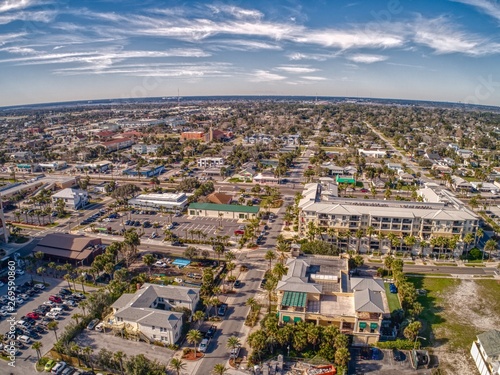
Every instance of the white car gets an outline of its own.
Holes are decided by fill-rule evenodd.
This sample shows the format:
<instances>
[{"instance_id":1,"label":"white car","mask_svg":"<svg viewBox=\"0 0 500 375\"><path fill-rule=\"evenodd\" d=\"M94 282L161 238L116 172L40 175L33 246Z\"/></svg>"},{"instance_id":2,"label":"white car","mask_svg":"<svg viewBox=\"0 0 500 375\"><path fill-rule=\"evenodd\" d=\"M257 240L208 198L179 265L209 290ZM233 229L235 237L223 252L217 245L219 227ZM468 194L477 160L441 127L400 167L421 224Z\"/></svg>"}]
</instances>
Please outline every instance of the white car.
<instances>
[{"instance_id":1,"label":"white car","mask_svg":"<svg viewBox=\"0 0 500 375\"><path fill-rule=\"evenodd\" d=\"M40 283L41 284L36 284L35 283L34 288L41 289L41 290L45 289L45 285Z\"/></svg>"},{"instance_id":2,"label":"white car","mask_svg":"<svg viewBox=\"0 0 500 375\"><path fill-rule=\"evenodd\" d=\"M207 349L209 342L209 340L205 338L205 339L202 340L199 345L198 350L199 351L203 353L205 353Z\"/></svg>"},{"instance_id":3,"label":"white car","mask_svg":"<svg viewBox=\"0 0 500 375\"><path fill-rule=\"evenodd\" d=\"M16 298L15 301L17 305L22 305L24 302L25 301L21 298Z\"/></svg>"},{"instance_id":4,"label":"white car","mask_svg":"<svg viewBox=\"0 0 500 375\"><path fill-rule=\"evenodd\" d=\"M155 266L159 267L163 267L163 268L167 267L167 264L161 261L157 261L155 264Z\"/></svg>"},{"instance_id":5,"label":"white car","mask_svg":"<svg viewBox=\"0 0 500 375\"><path fill-rule=\"evenodd\" d=\"M101 322L100 323L96 325L95 330L101 332L102 332L104 328L104 324L105 323Z\"/></svg>"},{"instance_id":6,"label":"white car","mask_svg":"<svg viewBox=\"0 0 500 375\"><path fill-rule=\"evenodd\" d=\"M178 277L174 278L174 281L180 284L183 283L183 279L181 278L176 278Z\"/></svg>"},{"instance_id":7,"label":"white car","mask_svg":"<svg viewBox=\"0 0 500 375\"><path fill-rule=\"evenodd\" d=\"M47 305L52 307L56 305L54 302L50 301L46 301L42 304Z\"/></svg>"},{"instance_id":8,"label":"white car","mask_svg":"<svg viewBox=\"0 0 500 375\"><path fill-rule=\"evenodd\" d=\"M49 312L44 316L55 319L56 320L58 320L60 316L59 317L59 313L55 312Z\"/></svg>"}]
</instances>

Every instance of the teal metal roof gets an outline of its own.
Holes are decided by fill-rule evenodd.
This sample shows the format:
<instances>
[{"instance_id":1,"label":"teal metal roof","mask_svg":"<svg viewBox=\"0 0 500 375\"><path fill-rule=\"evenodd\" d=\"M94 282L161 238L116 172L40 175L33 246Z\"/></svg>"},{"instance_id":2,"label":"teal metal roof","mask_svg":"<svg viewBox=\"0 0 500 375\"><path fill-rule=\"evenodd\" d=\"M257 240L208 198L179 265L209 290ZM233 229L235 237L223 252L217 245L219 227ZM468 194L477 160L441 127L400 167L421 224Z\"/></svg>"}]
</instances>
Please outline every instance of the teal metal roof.
<instances>
[{"instance_id":1,"label":"teal metal roof","mask_svg":"<svg viewBox=\"0 0 500 375\"><path fill-rule=\"evenodd\" d=\"M285 291L284 294L281 304L283 306L301 307L305 307L306 305L307 298L307 294L303 292L297 292Z\"/></svg>"},{"instance_id":2,"label":"teal metal roof","mask_svg":"<svg viewBox=\"0 0 500 375\"><path fill-rule=\"evenodd\" d=\"M233 205L225 204L203 203L192 203L189 205L189 209L205 210L214 211L238 212L256 214L260 211L258 206L253 206Z\"/></svg>"}]
</instances>

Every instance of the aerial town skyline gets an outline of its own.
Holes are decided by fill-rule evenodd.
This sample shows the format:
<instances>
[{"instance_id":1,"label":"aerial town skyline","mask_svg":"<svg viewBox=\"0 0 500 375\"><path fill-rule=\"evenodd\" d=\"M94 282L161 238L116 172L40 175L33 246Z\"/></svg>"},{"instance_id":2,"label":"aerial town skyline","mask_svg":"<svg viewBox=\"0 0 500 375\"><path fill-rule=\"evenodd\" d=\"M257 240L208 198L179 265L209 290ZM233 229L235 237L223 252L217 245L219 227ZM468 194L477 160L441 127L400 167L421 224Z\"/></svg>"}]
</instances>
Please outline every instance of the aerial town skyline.
<instances>
[{"instance_id":1,"label":"aerial town skyline","mask_svg":"<svg viewBox=\"0 0 500 375\"><path fill-rule=\"evenodd\" d=\"M0 2L0 65L3 89L0 98L1 106L60 101L165 96L216 95L305 95L365 97L447 101L486 105L500 105L500 68L495 64L500 48L498 34L500 7L495 1L473 0L406 2L393 1L359 2L338 1L329 2L281 1L270 3L264 1L214 2L124 2L108 1L87 3L27 0Z\"/></svg>"}]
</instances>

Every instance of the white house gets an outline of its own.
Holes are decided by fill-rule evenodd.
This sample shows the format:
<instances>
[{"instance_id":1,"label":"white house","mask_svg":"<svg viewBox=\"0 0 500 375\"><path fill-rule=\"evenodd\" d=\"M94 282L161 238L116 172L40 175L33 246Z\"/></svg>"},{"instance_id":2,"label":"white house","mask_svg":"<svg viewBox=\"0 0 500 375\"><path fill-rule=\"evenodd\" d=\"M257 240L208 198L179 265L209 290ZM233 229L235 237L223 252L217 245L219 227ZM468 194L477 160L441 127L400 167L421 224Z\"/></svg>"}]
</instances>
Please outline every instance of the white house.
<instances>
[{"instance_id":1,"label":"white house","mask_svg":"<svg viewBox=\"0 0 500 375\"><path fill-rule=\"evenodd\" d=\"M492 330L478 335L477 340L473 342L470 353L476 365L478 370L481 375L500 375L500 331L496 330Z\"/></svg>"},{"instance_id":2,"label":"white house","mask_svg":"<svg viewBox=\"0 0 500 375\"><path fill-rule=\"evenodd\" d=\"M52 195L52 201L54 206L60 198L65 202L66 207L70 209L76 210L80 209L84 207L88 204L89 200L88 196L88 192L83 190L70 188L66 188Z\"/></svg>"},{"instance_id":3,"label":"white house","mask_svg":"<svg viewBox=\"0 0 500 375\"><path fill-rule=\"evenodd\" d=\"M147 337L151 341L158 341L167 344L173 344L180 338L183 321L183 316L182 309L188 309L191 313L191 317L199 300L199 289L195 288L169 285L159 285L146 283L134 294L123 294L112 306L114 318L111 324L118 327L122 325L139 332Z\"/></svg>"},{"instance_id":4,"label":"white house","mask_svg":"<svg viewBox=\"0 0 500 375\"><path fill-rule=\"evenodd\" d=\"M162 145L154 144L136 144L132 146L132 152L134 152L138 154L148 154L150 153L155 154L161 146Z\"/></svg>"}]
</instances>

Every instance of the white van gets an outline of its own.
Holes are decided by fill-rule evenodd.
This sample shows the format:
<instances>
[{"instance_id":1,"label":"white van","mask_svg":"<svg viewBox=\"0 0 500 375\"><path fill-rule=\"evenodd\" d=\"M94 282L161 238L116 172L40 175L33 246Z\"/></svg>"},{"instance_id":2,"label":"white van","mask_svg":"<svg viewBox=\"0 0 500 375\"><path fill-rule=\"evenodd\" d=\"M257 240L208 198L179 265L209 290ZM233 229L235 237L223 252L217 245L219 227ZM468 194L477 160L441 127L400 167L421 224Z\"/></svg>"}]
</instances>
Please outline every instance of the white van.
<instances>
[{"instance_id":1,"label":"white van","mask_svg":"<svg viewBox=\"0 0 500 375\"><path fill-rule=\"evenodd\" d=\"M18 340L26 344L29 344L31 342L31 338L25 335L22 335L18 337Z\"/></svg>"}]
</instances>

